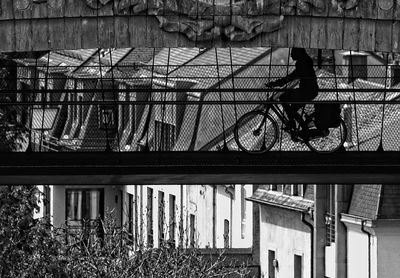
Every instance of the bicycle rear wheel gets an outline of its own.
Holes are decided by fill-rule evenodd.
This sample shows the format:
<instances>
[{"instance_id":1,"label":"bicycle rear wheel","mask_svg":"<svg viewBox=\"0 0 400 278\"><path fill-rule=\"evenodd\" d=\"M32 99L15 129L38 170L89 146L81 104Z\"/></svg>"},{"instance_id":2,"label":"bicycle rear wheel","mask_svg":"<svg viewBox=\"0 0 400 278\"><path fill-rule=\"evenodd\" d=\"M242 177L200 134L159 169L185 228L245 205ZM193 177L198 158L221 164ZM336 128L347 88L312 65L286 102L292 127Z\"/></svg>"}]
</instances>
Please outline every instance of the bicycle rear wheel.
<instances>
[{"instance_id":1,"label":"bicycle rear wheel","mask_svg":"<svg viewBox=\"0 0 400 278\"><path fill-rule=\"evenodd\" d=\"M278 136L278 129L276 121L268 114L267 115L262 111L252 111L247 113L240 117L235 126L234 133L234 137L237 144L240 149L246 152L251 153L263 153L269 150L273 147L277 140ZM265 121L263 121L265 116Z\"/></svg>"},{"instance_id":2,"label":"bicycle rear wheel","mask_svg":"<svg viewBox=\"0 0 400 278\"><path fill-rule=\"evenodd\" d=\"M332 153L336 151L343 146L347 136L347 129L344 121L341 118L339 127L329 128L329 134L324 137L319 137L310 139L305 141L306 145L314 152L323 154Z\"/></svg>"}]
</instances>

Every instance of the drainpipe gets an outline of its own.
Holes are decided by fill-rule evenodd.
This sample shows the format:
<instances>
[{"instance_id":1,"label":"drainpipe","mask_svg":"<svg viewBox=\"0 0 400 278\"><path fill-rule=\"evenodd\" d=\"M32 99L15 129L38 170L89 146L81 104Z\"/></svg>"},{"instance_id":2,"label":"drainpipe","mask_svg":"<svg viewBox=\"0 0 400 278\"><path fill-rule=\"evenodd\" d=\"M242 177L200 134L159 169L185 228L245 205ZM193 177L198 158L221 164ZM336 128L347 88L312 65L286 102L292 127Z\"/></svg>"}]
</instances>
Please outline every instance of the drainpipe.
<instances>
[{"instance_id":1,"label":"drainpipe","mask_svg":"<svg viewBox=\"0 0 400 278\"><path fill-rule=\"evenodd\" d=\"M180 186L180 214L179 231L179 246L182 247L183 247L184 241L183 237L184 237L183 233L184 233L183 221L184 213L183 214L184 206L184 192L183 194L184 188L182 184Z\"/></svg>"},{"instance_id":2,"label":"drainpipe","mask_svg":"<svg viewBox=\"0 0 400 278\"><path fill-rule=\"evenodd\" d=\"M362 220L361 231L364 233L368 235L368 278L371 278L371 245L371 233L366 230L365 227L365 223L368 221L366 220Z\"/></svg>"},{"instance_id":3,"label":"drainpipe","mask_svg":"<svg viewBox=\"0 0 400 278\"><path fill-rule=\"evenodd\" d=\"M213 248L216 248L216 197L217 189L216 185L213 185L213 204L212 202L213 209L212 222L213 228L212 226L213 239L213 243L212 243Z\"/></svg>"},{"instance_id":4,"label":"drainpipe","mask_svg":"<svg viewBox=\"0 0 400 278\"><path fill-rule=\"evenodd\" d=\"M301 220L304 224L310 228L311 248L310 265L311 266L310 273L311 274L310 277L313 278L314 262L314 229L313 224L312 224L305 220L306 212L302 211L304 212L301 212Z\"/></svg>"}]
</instances>

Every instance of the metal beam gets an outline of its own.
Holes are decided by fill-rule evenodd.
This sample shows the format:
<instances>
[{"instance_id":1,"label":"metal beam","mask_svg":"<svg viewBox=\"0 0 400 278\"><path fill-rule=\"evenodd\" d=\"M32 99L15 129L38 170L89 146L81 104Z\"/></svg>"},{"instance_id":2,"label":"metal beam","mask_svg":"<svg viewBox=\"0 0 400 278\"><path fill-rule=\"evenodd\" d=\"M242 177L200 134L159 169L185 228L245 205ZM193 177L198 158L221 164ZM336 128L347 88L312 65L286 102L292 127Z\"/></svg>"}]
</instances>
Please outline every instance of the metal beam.
<instances>
[{"instance_id":1,"label":"metal beam","mask_svg":"<svg viewBox=\"0 0 400 278\"><path fill-rule=\"evenodd\" d=\"M215 184L238 183L395 183L400 183L400 156L398 152L346 152L327 155L321 155L309 152L271 152L261 155L252 155L241 152L147 152L122 153L3 153L0 163L0 184L38 184L83 185L93 184L100 185L143 184Z\"/></svg>"}]
</instances>

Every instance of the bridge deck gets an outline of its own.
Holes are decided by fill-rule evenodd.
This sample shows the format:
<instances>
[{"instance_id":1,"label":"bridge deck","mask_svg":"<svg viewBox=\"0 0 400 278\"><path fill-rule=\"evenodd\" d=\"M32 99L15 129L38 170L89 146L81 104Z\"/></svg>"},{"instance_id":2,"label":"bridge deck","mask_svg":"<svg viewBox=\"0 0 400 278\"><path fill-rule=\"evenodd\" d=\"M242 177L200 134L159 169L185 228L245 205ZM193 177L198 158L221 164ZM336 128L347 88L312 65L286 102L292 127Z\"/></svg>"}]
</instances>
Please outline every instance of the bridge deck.
<instances>
[{"instance_id":1,"label":"bridge deck","mask_svg":"<svg viewBox=\"0 0 400 278\"><path fill-rule=\"evenodd\" d=\"M107 153L2 153L2 158L0 162L0 184L67 184L72 185L95 184L99 185L136 184L193 184L206 183L210 184L233 183L395 183L400 182L400 157L398 152L346 152L327 155L321 155L309 152L271 152L261 155L252 155L241 152L165 152Z\"/></svg>"}]
</instances>

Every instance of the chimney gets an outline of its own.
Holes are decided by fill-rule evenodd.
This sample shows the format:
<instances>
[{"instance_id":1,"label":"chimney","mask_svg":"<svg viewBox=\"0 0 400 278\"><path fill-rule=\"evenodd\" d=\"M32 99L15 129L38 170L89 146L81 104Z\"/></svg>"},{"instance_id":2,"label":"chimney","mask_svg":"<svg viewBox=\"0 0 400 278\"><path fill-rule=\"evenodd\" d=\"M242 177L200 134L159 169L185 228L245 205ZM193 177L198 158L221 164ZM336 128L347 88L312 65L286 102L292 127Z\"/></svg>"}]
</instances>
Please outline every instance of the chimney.
<instances>
[{"instance_id":1,"label":"chimney","mask_svg":"<svg viewBox=\"0 0 400 278\"><path fill-rule=\"evenodd\" d=\"M353 82L357 78L365 80L368 78L367 61L368 54L361 52L353 52L347 51L342 53L343 59L343 63L342 72L343 76L347 78L347 83L349 83Z\"/></svg>"},{"instance_id":2,"label":"chimney","mask_svg":"<svg viewBox=\"0 0 400 278\"><path fill-rule=\"evenodd\" d=\"M388 80L388 84L387 84L390 88L394 86L399 83L400 83L400 68L399 61L394 61L394 63L388 66L388 71L387 76Z\"/></svg>"}]
</instances>

